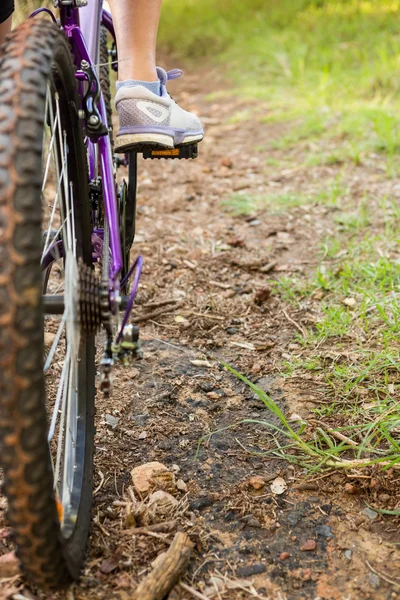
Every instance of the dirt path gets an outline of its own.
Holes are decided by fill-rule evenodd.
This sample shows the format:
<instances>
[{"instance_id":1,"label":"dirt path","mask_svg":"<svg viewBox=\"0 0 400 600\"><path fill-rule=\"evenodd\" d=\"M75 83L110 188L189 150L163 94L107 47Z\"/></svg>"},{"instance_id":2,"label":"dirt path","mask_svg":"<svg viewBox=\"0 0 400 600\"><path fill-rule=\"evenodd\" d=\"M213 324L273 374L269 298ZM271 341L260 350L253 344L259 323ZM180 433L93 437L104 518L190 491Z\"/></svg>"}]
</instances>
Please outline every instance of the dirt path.
<instances>
[{"instance_id":1,"label":"dirt path","mask_svg":"<svg viewBox=\"0 0 400 600\"><path fill-rule=\"evenodd\" d=\"M286 163L293 158L293 166L267 165L267 159L282 160L282 150L271 150L270 143L278 134L277 126L251 121L235 122L231 117L248 110L257 116L258 104L236 99L207 101L207 92L217 88L218 72L205 78L186 76L186 92L176 95L206 118L207 134L198 161L141 161L137 250L144 254L145 264L139 303L176 300L175 311L155 318L141 326L145 360L117 373L113 398L107 406L100 398L96 450L96 488L93 533L89 557L82 581L68 598L127 600L158 554L166 550L177 527L188 532L196 547L185 582L207 598L237 600L251 597L278 600L387 600L400 597L398 521L390 517L362 513L374 493L370 484L380 480L368 471L364 493L356 495L345 494L345 483L355 481L341 474L317 474L304 482L304 471L273 456L258 455L276 447L270 432L260 421L274 422L269 411L250 389L221 367L217 359L230 363L269 393L286 414L299 413L304 419L325 398L326 390L311 379L286 379L279 374L285 357L296 349L296 330L313 323L310 311L294 311L271 291L271 281L283 274L305 276L316 268L321 240L332 225L332 208L315 204L274 213L267 210L245 217L233 217L220 202L239 190L249 195L284 193L305 194L337 176L336 166L305 167L298 156L285 155ZM130 507L131 468L156 459L166 465L180 482L181 491L173 490L180 503L165 520L177 520L168 534L133 535L125 520ZM376 184L375 170L360 168L345 175L354 183L354 193ZM245 418L259 421L220 431L202 445L196 461L197 442L204 435L238 423ZM274 496L269 486L279 475L287 482L287 492ZM177 587L172 600L190 600L195 596Z\"/></svg>"}]
</instances>

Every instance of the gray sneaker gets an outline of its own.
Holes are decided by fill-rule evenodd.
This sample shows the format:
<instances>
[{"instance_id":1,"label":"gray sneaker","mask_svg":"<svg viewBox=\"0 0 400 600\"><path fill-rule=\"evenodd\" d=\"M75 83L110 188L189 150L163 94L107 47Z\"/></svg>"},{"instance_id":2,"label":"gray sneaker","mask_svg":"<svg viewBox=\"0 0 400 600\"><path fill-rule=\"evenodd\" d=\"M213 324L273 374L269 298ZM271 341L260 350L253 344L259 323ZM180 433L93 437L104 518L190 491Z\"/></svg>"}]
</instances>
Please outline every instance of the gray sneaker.
<instances>
[{"instance_id":1,"label":"gray sneaker","mask_svg":"<svg viewBox=\"0 0 400 600\"><path fill-rule=\"evenodd\" d=\"M178 78L182 75L182 71L177 69L167 72L157 66L157 71L161 86L161 96L156 95L144 87L139 85L131 87L120 87L115 98L115 105L119 114L120 126L115 142L115 150L121 153L129 151L142 146L154 146L166 148L173 148L181 145L200 142L205 135L199 118L194 114L180 108L167 92L166 85L167 81Z\"/></svg>"}]
</instances>

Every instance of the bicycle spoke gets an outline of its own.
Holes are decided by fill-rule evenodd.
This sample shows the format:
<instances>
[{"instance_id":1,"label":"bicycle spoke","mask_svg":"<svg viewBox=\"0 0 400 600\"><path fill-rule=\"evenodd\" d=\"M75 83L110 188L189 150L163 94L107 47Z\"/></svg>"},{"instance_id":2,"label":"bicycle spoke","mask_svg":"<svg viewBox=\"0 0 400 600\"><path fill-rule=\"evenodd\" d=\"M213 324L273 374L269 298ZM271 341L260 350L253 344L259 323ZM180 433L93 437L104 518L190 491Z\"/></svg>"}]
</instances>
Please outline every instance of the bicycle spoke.
<instances>
[{"instance_id":1,"label":"bicycle spoke","mask_svg":"<svg viewBox=\"0 0 400 600\"><path fill-rule=\"evenodd\" d=\"M44 371L45 373L49 370L57 348L63 332L65 327L66 316L64 311L64 313L62 319L48 355L44 366Z\"/></svg>"},{"instance_id":2,"label":"bicycle spoke","mask_svg":"<svg viewBox=\"0 0 400 600\"><path fill-rule=\"evenodd\" d=\"M72 496L77 458L76 460L78 425L78 382L80 335L77 312L78 298L78 272L74 204L74 188L68 174L68 148L66 132L62 129L59 96L53 93L52 99L47 102L46 120L49 124L50 131L47 143L48 153L45 157L42 188L42 197L44 201L46 192L53 193L53 203L43 202L50 210L42 257L42 262L54 246L54 256L51 264L58 268L58 276L53 269L52 281L46 284L51 286L52 294L56 294L60 289L64 290L65 309L44 365L44 372L48 373L57 355L61 341L65 338L65 360L57 384L57 390L54 401L50 403L52 413L48 434L54 477L54 488L61 503L63 516L70 515L72 508ZM52 192L52 184L51 164L54 168L55 187ZM58 243L61 239L64 250L59 252ZM57 277L61 277L61 282L57 282ZM54 227L56 219L59 223Z\"/></svg>"}]
</instances>

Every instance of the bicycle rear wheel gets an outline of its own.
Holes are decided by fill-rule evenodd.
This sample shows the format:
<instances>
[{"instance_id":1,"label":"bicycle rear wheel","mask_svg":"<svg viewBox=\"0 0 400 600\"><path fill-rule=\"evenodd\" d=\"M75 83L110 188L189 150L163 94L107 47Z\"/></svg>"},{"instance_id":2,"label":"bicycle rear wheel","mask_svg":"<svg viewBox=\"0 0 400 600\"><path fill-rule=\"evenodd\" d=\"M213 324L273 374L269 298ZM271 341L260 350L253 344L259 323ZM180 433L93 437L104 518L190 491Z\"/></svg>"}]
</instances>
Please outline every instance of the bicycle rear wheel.
<instances>
[{"instance_id":1,"label":"bicycle rear wheel","mask_svg":"<svg viewBox=\"0 0 400 600\"><path fill-rule=\"evenodd\" d=\"M61 587L79 576L85 553L90 523L93 470L95 343L93 322L83 331L82 320L88 317L88 310L80 295L93 293L91 232L85 145L78 115L79 100L70 48L62 32L52 22L29 20L15 30L9 39L0 67L0 417L1 463L4 473L4 491L8 500L8 515L22 568L31 582L43 587ZM43 293L63 300L63 312L57 316L44 315Z\"/></svg>"}]
</instances>

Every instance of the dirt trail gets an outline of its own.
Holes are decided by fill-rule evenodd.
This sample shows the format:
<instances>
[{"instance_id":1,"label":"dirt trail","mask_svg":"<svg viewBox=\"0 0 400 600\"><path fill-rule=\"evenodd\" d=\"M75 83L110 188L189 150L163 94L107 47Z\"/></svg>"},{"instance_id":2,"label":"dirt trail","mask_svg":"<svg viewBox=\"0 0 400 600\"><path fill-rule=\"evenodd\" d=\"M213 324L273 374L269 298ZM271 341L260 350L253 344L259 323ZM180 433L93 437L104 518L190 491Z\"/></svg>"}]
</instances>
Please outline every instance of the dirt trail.
<instances>
[{"instance_id":1,"label":"dirt trail","mask_svg":"<svg viewBox=\"0 0 400 600\"><path fill-rule=\"evenodd\" d=\"M207 93L218 87L219 74L214 72L205 77L185 77L185 93L176 94L179 101L203 115L208 132L197 161L139 161L140 185L136 250L144 254L145 264L139 303L176 300L176 310L141 325L145 359L128 370L118 369L112 402L99 401L96 452L96 488L93 533L88 561L81 584L72 591L76 599L128 599L159 553L167 548L174 534L134 535L125 523L132 467L157 459L173 470L188 488L175 493L181 503L174 517L192 539L196 547L185 582L208 598L236 600L252 597L279 600L387 600L400 597L400 568L398 524L390 517L369 518L363 512L367 495L351 496L345 494L346 475L315 476L304 485L304 471L272 456L251 455L246 449L259 453L275 447L269 429L257 422L218 432L201 446L197 461L194 457L200 437L248 419L273 421L270 413L248 388L220 366L218 358L230 363L265 389L288 415L295 411L305 418L327 391L307 380L282 378L278 369L293 346L297 329L312 322L312 314L295 313L270 292L269 281L282 274L309 273L317 264L317 249L333 218L327 206L296 207L279 214L266 211L247 217L233 217L223 208L222 199L240 190L253 195L290 191L306 193L336 175L335 167L286 168L266 166L269 142L277 135L277 125L260 124L257 119L232 124L228 118L241 111L257 112L258 104L237 99L207 101ZM284 477L289 489L279 497L270 493L270 483L278 476ZM357 170L359 185L373 185L373 171ZM194 596L177 586L173 600L191 600ZM258 491L249 478L262 477L267 484Z\"/></svg>"}]
</instances>

